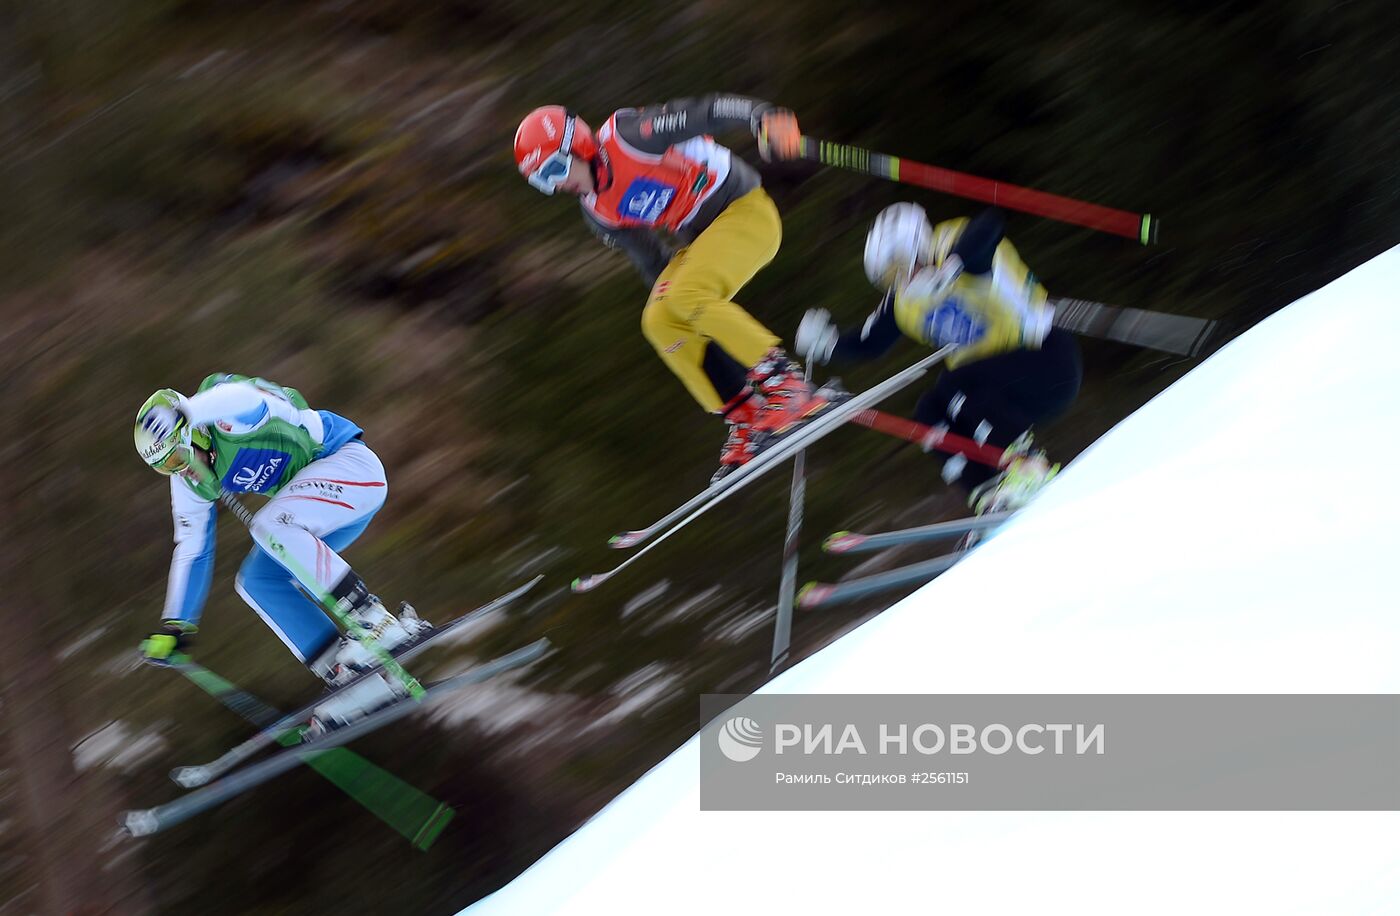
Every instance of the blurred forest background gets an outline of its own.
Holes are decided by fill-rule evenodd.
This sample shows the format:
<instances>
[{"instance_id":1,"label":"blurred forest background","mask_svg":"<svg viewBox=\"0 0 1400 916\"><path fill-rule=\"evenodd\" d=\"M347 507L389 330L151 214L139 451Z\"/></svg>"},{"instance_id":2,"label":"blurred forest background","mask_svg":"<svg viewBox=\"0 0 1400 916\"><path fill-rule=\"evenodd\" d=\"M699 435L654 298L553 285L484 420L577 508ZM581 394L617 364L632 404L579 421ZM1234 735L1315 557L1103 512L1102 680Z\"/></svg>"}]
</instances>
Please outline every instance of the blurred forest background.
<instances>
[{"instance_id":1,"label":"blurred forest background","mask_svg":"<svg viewBox=\"0 0 1400 916\"><path fill-rule=\"evenodd\" d=\"M1222 319L1234 334L1400 240L1400 21L1386 0L1077 0L1073 3L761 4L716 0L676 4L447 0L46 0L0 5L0 491L4 536L0 549L0 912L171 913L451 912L506 882L695 731L698 693L748 691L766 680L788 475L739 497L592 596L567 596L571 577L613 565L606 536L656 517L706 483L723 437L649 351L638 326L646 292L625 259L592 240L572 202L542 198L516 175L509 146L518 118L538 104L566 102L596 126L615 108L717 90L749 93L795 109L805 133L1161 217L1161 244L1153 247L1013 213L1009 234L1052 293ZM356 749L458 811L433 848L421 853L305 768L154 839L118 838L117 812L175 798L168 767L209 758L247 734L246 725L177 675L135 664L135 646L159 617L171 542L167 489L132 452L133 412L155 387L191 388L216 369L268 376L359 422L390 472L389 504L348 556L389 603L410 598L430 620L444 620L540 572L549 577L529 602L493 618L421 667L431 677L548 634L559 649L545 661L356 745ZM848 325L874 305L859 263L864 230L883 204L912 198L940 219L973 212L972 203L798 162L761 169L784 217L784 248L740 300L784 336L808 307L822 304ZM803 578L834 578L851 568L812 549L821 535L842 527L921 522L959 511L926 457L862 430L844 430L813 454ZM211 668L283 707L308 698L316 684L231 590L247 534L225 517L215 581L195 655ZM1086 385L1079 405L1040 437L1064 461L1192 366L1148 351L1085 340ZM877 610L871 604L797 619L796 652L805 655ZM844 379L859 389L914 358L913 346ZM720 138L757 163L749 137ZM1326 428L1327 417L1299 417L1300 428ZM907 413L915 390L889 405Z\"/></svg>"}]
</instances>

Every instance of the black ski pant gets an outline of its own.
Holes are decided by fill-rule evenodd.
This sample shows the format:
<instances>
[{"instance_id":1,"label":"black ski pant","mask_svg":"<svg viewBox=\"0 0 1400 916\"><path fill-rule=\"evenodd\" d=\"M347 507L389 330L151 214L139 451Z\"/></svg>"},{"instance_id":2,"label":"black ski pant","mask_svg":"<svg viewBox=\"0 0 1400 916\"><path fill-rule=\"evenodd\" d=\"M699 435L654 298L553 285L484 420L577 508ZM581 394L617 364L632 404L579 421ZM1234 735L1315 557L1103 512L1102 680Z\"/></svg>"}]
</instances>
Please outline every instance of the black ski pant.
<instances>
[{"instance_id":1,"label":"black ski pant","mask_svg":"<svg viewBox=\"0 0 1400 916\"><path fill-rule=\"evenodd\" d=\"M914 418L927 425L946 424L952 432L968 437L979 437L979 429L986 434L985 442L1004 448L1037 423L1047 422L1067 410L1077 396L1082 378L1082 364L1078 345L1072 333L1057 328L1050 331L1039 350L1021 349L985 358L944 372L918 403ZM957 482L968 491L997 474L994 469L969 461Z\"/></svg>"}]
</instances>

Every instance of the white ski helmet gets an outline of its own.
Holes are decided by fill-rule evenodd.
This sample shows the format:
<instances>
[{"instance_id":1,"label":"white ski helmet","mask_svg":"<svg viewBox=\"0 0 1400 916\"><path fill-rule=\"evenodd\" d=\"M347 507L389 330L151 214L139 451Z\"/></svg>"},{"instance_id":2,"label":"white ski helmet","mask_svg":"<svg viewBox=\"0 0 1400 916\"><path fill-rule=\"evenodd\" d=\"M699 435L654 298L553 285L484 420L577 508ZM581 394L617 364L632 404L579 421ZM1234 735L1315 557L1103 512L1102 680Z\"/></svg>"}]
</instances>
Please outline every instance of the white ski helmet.
<instances>
[{"instance_id":1,"label":"white ski helmet","mask_svg":"<svg viewBox=\"0 0 1400 916\"><path fill-rule=\"evenodd\" d=\"M137 451L149 467L166 476L178 473L188 467L192 457L192 428L178 409L184 397L172 389L161 389L150 396L138 411L134 431L134 440Z\"/></svg>"},{"instance_id":2,"label":"white ski helmet","mask_svg":"<svg viewBox=\"0 0 1400 916\"><path fill-rule=\"evenodd\" d=\"M878 214L867 236L864 252L864 265L867 276L878 289L887 290L912 274L916 268L926 262L932 238L932 226L923 208L915 203L901 202L887 207Z\"/></svg>"}]
</instances>

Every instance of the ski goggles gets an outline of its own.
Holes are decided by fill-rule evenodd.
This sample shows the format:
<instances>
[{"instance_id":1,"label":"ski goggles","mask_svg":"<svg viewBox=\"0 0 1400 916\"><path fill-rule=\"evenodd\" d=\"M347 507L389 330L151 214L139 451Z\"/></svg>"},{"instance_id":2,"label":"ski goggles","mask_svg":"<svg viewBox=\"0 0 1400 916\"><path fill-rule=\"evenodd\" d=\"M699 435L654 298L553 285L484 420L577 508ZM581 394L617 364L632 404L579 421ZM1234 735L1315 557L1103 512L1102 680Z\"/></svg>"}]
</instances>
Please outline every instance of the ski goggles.
<instances>
[{"instance_id":1,"label":"ski goggles","mask_svg":"<svg viewBox=\"0 0 1400 916\"><path fill-rule=\"evenodd\" d=\"M190 467L192 450L188 445L181 444L173 448L160 464L151 465L160 474L171 476L182 473Z\"/></svg>"},{"instance_id":2,"label":"ski goggles","mask_svg":"<svg viewBox=\"0 0 1400 916\"><path fill-rule=\"evenodd\" d=\"M543 160L539 167L526 176L529 183L538 190L547 195L553 195L558 186L567 178L571 169L573 157L571 152L575 121L574 117L570 116L565 121L560 148Z\"/></svg>"}]
</instances>

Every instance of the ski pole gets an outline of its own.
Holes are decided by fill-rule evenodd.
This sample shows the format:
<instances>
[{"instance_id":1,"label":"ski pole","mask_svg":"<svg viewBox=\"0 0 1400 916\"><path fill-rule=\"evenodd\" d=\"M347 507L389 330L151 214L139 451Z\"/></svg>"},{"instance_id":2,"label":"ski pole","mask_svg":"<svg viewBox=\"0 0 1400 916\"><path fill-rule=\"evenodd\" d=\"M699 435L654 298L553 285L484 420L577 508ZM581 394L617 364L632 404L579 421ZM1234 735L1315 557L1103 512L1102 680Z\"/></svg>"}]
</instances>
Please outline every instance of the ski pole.
<instances>
[{"instance_id":1,"label":"ski pole","mask_svg":"<svg viewBox=\"0 0 1400 916\"><path fill-rule=\"evenodd\" d=\"M790 489L789 515L783 547L779 597L775 622L774 641L770 661L770 674L789 654L798 567L798 550L804 511L806 482L805 449L797 452L794 459L793 477ZM804 383L810 384L813 365L811 360L807 360L804 371Z\"/></svg>"},{"instance_id":2,"label":"ski pole","mask_svg":"<svg viewBox=\"0 0 1400 916\"><path fill-rule=\"evenodd\" d=\"M1003 467L1008 458L1004 450L995 446L982 443L938 427L932 427L872 408L860 411L852 415L851 422L918 445L925 451L933 449L950 454L960 454L973 461L997 469Z\"/></svg>"},{"instance_id":3,"label":"ski pole","mask_svg":"<svg viewBox=\"0 0 1400 916\"><path fill-rule=\"evenodd\" d=\"M801 140L801 158L953 195L1134 239L1145 245L1157 242L1160 221L1147 214L1137 214L925 164L863 149L804 136Z\"/></svg>"}]
</instances>

